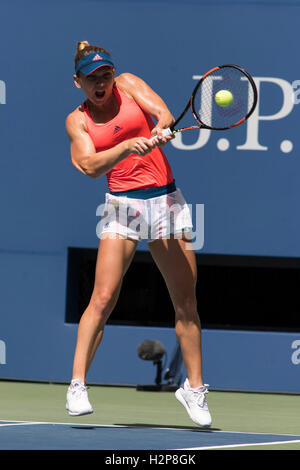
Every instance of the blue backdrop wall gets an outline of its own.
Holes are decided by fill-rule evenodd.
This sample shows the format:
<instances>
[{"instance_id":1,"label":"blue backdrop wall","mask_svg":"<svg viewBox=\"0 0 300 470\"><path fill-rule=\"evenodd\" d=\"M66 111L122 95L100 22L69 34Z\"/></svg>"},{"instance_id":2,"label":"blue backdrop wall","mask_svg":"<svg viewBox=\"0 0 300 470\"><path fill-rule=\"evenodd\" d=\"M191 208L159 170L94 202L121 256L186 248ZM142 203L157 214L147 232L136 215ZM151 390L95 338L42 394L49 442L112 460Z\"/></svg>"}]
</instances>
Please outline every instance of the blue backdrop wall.
<instances>
[{"instance_id":1,"label":"blue backdrop wall","mask_svg":"<svg viewBox=\"0 0 300 470\"><path fill-rule=\"evenodd\" d=\"M178 137L165 149L178 185L193 208L198 204L204 204L204 245L195 248L202 253L300 257L298 203L300 199L299 120L300 79L297 49L300 1L290 1L164 0L117 1L84 0L20 1L1 1L0 58L0 147L1 155L0 190L1 211L0 256L1 315L0 328L0 377L69 381L77 326L65 324L67 250L70 246L96 248L98 244L96 207L105 200L106 178L92 180L78 172L71 164L68 139L64 127L65 117L85 98L73 84L73 60L77 41L84 40L103 46L111 52L117 67L117 73L130 72L140 76L165 99L174 115L179 113L198 77L214 66L226 63L236 63L243 66L254 76L259 92L259 102L255 113L246 124L229 132L192 132ZM262 357L256 347L260 333L240 333L238 341L226 341L231 332L215 332L204 330L204 350L208 379L215 388L278 390L268 356ZM136 357L136 345L150 335L161 338L170 352L175 344L174 331L166 329L149 330L110 326L89 377L93 382L130 383L153 380L154 371ZM287 373L284 390L299 391L298 335L264 334L265 347ZM245 344L243 360L237 359L237 373L232 372L232 354ZM251 376L245 377L241 370L251 361L253 368ZM216 357L216 343L222 354L222 364ZM111 353L117 343L121 351Z\"/></svg>"}]
</instances>

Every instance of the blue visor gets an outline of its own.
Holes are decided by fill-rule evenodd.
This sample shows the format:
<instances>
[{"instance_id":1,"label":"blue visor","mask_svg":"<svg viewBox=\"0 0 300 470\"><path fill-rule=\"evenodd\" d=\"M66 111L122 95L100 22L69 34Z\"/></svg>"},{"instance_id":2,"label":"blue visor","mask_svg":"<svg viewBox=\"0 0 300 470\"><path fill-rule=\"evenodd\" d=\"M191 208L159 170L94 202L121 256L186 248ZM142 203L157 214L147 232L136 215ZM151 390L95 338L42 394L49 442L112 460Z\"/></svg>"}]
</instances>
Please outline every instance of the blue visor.
<instances>
[{"instance_id":1,"label":"blue visor","mask_svg":"<svg viewBox=\"0 0 300 470\"><path fill-rule=\"evenodd\" d=\"M104 53L100 52L94 52L96 53L87 54L89 55L85 56L77 62L75 69L76 73L80 72L85 75L89 75L90 74L100 67L105 66L114 67L111 57Z\"/></svg>"}]
</instances>

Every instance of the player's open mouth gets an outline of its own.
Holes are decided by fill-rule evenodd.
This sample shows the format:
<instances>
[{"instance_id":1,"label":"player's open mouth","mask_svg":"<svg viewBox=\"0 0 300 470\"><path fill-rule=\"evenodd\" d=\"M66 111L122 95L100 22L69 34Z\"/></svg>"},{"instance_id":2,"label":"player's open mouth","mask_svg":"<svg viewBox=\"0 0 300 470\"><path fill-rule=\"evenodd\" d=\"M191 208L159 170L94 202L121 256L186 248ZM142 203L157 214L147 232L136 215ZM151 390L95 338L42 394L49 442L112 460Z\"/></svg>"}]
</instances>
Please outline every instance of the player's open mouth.
<instances>
[{"instance_id":1,"label":"player's open mouth","mask_svg":"<svg viewBox=\"0 0 300 470\"><path fill-rule=\"evenodd\" d=\"M96 91L95 94L96 98L100 99L104 97L105 93L105 91Z\"/></svg>"}]
</instances>

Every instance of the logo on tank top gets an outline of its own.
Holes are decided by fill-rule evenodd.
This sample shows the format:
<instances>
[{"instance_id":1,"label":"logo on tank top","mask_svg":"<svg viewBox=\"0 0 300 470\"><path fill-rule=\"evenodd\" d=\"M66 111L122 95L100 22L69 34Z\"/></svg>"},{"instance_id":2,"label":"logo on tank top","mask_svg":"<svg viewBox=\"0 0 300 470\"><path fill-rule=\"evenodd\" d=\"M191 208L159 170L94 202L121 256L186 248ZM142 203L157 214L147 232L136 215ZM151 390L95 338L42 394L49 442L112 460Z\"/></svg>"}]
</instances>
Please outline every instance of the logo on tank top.
<instances>
[{"instance_id":1,"label":"logo on tank top","mask_svg":"<svg viewBox=\"0 0 300 470\"><path fill-rule=\"evenodd\" d=\"M113 134L115 134L122 130L123 128L117 125L116 125L114 129Z\"/></svg>"}]
</instances>

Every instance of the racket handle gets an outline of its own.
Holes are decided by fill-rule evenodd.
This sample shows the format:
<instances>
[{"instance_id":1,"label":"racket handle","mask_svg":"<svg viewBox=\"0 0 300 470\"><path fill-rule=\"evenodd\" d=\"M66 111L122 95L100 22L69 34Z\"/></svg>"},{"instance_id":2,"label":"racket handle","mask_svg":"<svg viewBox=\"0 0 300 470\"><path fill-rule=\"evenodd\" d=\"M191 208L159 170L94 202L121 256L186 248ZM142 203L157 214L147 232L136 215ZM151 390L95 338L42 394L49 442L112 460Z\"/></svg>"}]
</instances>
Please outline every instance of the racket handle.
<instances>
[{"instance_id":1,"label":"racket handle","mask_svg":"<svg viewBox=\"0 0 300 470\"><path fill-rule=\"evenodd\" d=\"M173 134L172 130L169 128L165 128L167 129L163 129L162 132L162 136L165 137ZM155 136L151 138L150 141L153 141L155 137Z\"/></svg>"}]
</instances>

